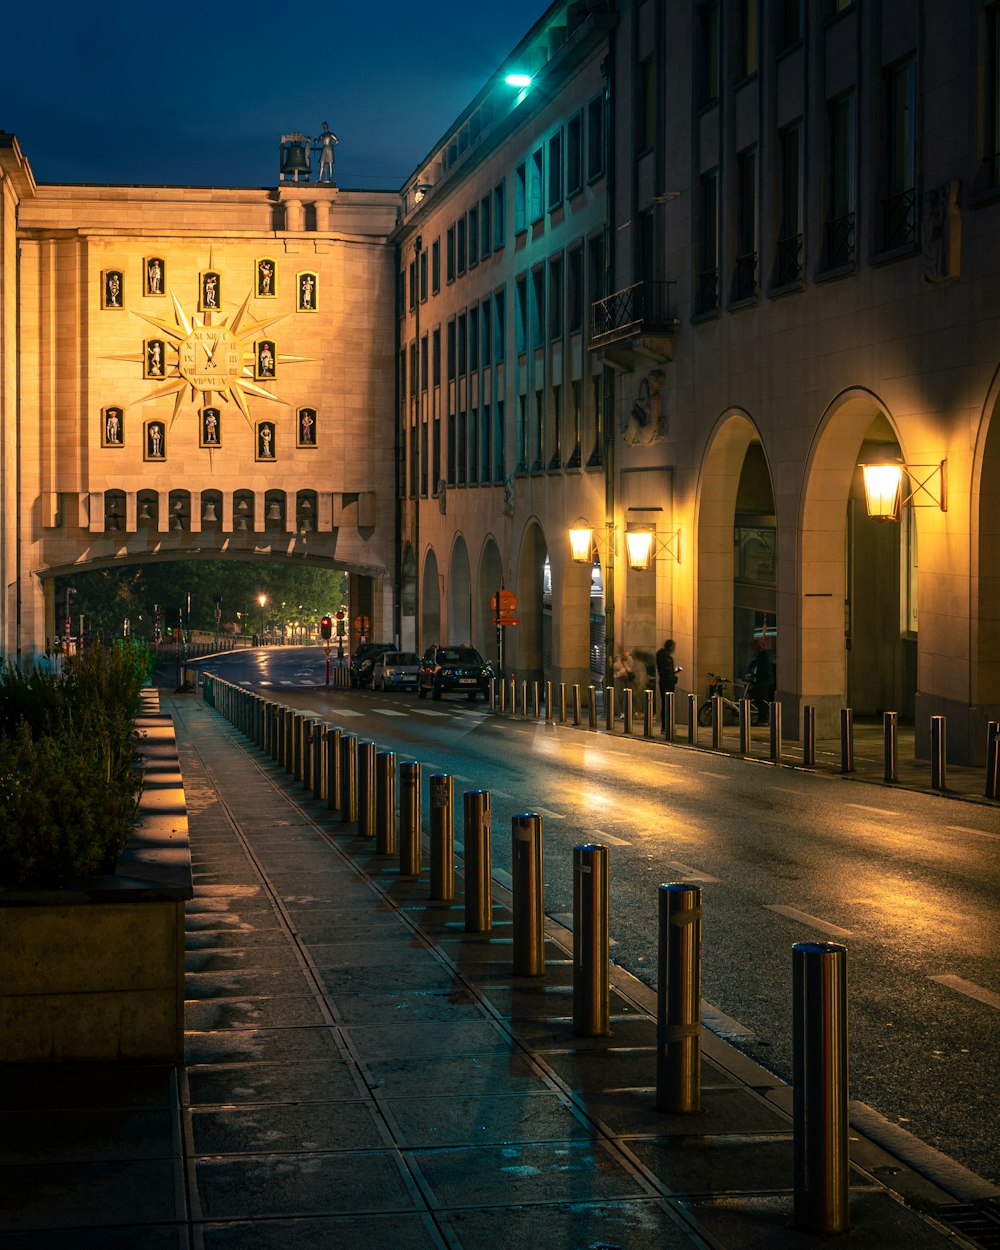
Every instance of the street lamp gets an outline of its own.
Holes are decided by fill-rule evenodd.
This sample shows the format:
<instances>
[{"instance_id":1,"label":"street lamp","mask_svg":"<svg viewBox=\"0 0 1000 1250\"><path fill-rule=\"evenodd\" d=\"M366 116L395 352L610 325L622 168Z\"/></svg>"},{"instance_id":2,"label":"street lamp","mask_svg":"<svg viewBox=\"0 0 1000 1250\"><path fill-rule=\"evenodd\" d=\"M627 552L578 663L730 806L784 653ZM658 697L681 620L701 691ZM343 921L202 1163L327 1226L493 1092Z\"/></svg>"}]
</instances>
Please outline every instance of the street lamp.
<instances>
[{"instance_id":1,"label":"street lamp","mask_svg":"<svg viewBox=\"0 0 1000 1250\"><path fill-rule=\"evenodd\" d=\"M680 530L673 532L660 539L654 526L650 525L629 523L625 533L626 554L629 566L634 572L647 570L652 566L652 562L658 552L665 552L679 562ZM592 565L595 548L599 556L607 557L615 551L616 530L612 522L606 522L606 534L602 537L584 518L580 518L569 530L569 537L573 562ZM638 509L645 512L651 509Z\"/></svg>"},{"instance_id":2,"label":"street lamp","mask_svg":"<svg viewBox=\"0 0 1000 1250\"><path fill-rule=\"evenodd\" d=\"M943 512L947 511L947 496L946 459L934 464L919 464L908 465L900 461L876 464L860 464L864 483L867 511L870 518L879 521L900 521L902 507L908 504L912 506L938 507ZM903 472L908 473L910 489L908 494L903 494Z\"/></svg>"},{"instance_id":3,"label":"street lamp","mask_svg":"<svg viewBox=\"0 0 1000 1250\"><path fill-rule=\"evenodd\" d=\"M260 643L264 646L264 634L265 622L264 609L267 602L267 595L261 592L258 596L258 602L260 609Z\"/></svg>"}]
</instances>

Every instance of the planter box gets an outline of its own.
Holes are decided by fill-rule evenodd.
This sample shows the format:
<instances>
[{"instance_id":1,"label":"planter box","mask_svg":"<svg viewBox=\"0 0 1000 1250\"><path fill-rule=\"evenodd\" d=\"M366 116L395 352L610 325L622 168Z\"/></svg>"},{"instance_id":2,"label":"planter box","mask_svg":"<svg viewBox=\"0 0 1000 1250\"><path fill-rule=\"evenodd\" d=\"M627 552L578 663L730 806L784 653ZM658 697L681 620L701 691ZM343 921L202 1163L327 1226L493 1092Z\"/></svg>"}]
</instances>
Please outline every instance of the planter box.
<instances>
[{"instance_id":1,"label":"planter box","mask_svg":"<svg viewBox=\"0 0 1000 1250\"><path fill-rule=\"evenodd\" d=\"M80 878L59 889L0 889L0 1062L139 1060L178 1062L183 1059L184 1013L184 904L193 894L185 800L171 719L159 713L156 691L145 692L137 727L146 733L141 749L145 766L145 783L137 832L119 858L115 874Z\"/></svg>"}]
</instances>

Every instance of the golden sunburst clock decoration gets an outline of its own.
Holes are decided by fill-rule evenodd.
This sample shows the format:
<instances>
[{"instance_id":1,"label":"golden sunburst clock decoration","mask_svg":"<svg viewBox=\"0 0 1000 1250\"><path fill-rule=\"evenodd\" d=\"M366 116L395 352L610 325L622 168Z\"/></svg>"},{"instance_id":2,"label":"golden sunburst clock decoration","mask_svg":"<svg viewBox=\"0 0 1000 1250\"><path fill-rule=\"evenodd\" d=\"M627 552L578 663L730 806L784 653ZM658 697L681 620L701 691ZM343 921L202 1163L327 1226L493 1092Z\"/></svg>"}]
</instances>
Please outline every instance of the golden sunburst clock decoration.
<instances>
[{"instance_id":1,"label":"golden sunburst clock decoration","mask_svg":"<svg viewBox=\"0 0 1000 1250\"><path fill-rule=\"evenodd\" d=\"M248 318L251 291L231 318L223 317L213 310L188 316L172 289L170 295L174 313L174 322L140 313L135 314L154 327L164 336L164 344L176 353L175 359L157 356L156 372L149 371L148 345L141 356L118 356L110 358L142 363L147 378L163 377L165 383L137 402L145 403L170 395L175 397L171 426L186 403L209 403L215 394L224 403L234 403L253 429L247 396L255 396L289 406L289 402L258 384L257 378L271 376L278 365L308 361L310 357L273 354L263 375L259 371L257 344L270 353L274 343L259 338L267 329L287 314L280 314L259 320Z\"/></svg>"}]
</instances>

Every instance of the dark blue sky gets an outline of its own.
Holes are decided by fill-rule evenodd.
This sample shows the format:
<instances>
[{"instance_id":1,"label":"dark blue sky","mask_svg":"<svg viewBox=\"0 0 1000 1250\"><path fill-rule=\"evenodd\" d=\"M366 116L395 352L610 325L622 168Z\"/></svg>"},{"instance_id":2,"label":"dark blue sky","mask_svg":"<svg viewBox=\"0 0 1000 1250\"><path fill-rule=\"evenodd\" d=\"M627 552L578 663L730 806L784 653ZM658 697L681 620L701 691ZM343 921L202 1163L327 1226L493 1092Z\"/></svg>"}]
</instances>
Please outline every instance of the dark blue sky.
<instances>
[{"instance_id":1,"label":"dark blue sky","mask_svg":"<svg viewBox=\"0 0 1000 1250\"><path fill-rule=\"evenodd\" d=\"M260 186L277 184L279 136L295 129L315 136L325 119L339 139L334 179L342 186L397 189L548 6L546 0L502 0L497 5L476 0L378 0L365 6L334 1L312 5L205 0L172 4L167 0L99 0L89 5L67 0L19 0L3 16L4 55L0 75L0 128L17 134L38 182L70 182Z\"/></svg>"}]
</instances>

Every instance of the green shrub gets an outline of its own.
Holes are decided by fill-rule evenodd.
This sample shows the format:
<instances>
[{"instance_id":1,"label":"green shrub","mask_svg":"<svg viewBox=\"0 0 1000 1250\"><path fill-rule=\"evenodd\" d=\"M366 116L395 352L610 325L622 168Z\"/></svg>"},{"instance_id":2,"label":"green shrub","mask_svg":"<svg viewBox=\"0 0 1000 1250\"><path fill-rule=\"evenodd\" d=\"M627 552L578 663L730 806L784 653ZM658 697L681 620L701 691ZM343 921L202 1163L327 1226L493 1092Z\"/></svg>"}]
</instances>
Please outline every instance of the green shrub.
<instances>
[{"instance_id":1,"label":"green shrub","mask_svg":"<svg viewBox=\"0 0 1000 1250\"><path fill-rule=\"evenodd\" d=\"M7 886L52 883L102 870L108 871L133 830L143 778L136 765L137 740L134 723L139 693L148 669L141 649L127 645L107 650L94 646L68 662L61 678L37 671L25 675L8 666L0 677L0 884Z\"/></svg>"}]
</instances>

